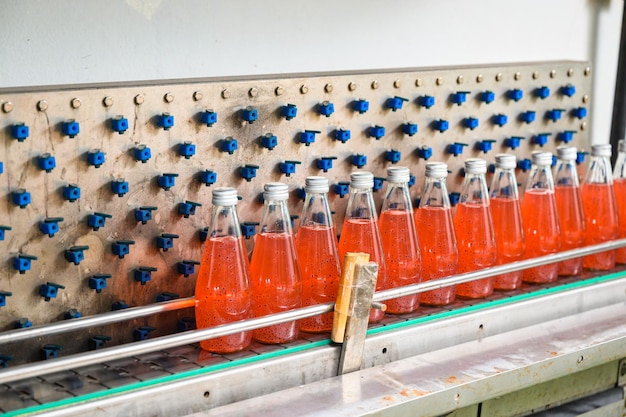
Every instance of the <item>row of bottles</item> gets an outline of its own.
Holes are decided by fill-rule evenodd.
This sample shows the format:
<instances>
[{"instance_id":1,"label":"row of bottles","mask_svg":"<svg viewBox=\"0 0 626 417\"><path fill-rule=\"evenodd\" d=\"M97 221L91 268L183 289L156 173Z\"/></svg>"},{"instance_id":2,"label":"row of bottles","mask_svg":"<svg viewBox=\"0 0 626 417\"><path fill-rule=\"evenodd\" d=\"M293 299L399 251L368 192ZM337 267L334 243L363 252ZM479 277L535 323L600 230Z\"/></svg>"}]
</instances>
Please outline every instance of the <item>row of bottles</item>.
<instances>
[{"instance_id":1,"label":"row of bottles","mask_svg":"<svg viewBox=\"0 0 626 417\"><path fill-rule=\"evenodd\" d=\"M591 159L581 192L575 162L576 148L563 146L557 149L559 162L556 169L556 188L552 174L552 153L533 152L531 169L521 204L515 175L516 157L508 154L496 154L496 167L490 190L485 181L486 161L474 157L465 161L465 176L456 213L453 217L446 185L448 172L446 163L430 162L426 164L425 183L419 206L414 211L408 190L409 170L404 167L389 167L386 188L379 220L372 196L374 177L368 172L351 173L350 195L338 244L327 196L329 184L325 177L307 177L305 187L306 197L298 233L294 236L287 207L288 187L282 183L265 183L263 213L251 260L246 256L236 211L237 193L233 188L218 188L213 191L213 211L196 286L196 319L199 329L295 309L299 307L335 301L342 264L346 252L366 252L379 266L376 291L444 277L611 240L626 235L626 190L620 188L618 203L622 212L620 229L609 161L610 145L593 146ZM606 270L615 265L615 250L586 257L528 269L386 301L388 312L394 314L411 313L421 304L440 306L452 303L456 296L464 298L484 298L499 290L514 290L523 282L536 283L552 282L560 275L578 275L583 268ZM218 353L226 353L244 349L253 339L262 343L287 343L297 339L299 331L324 332L332 329L332 312L314 317L270 326L201 342L202 349ZM615 173L619 186L626 187L626 146L622 141ZM382 321L384 311L371 309L370 322ZM626 262L625 250L618 252L618 262Z\"/></svg>"}]
</instances>

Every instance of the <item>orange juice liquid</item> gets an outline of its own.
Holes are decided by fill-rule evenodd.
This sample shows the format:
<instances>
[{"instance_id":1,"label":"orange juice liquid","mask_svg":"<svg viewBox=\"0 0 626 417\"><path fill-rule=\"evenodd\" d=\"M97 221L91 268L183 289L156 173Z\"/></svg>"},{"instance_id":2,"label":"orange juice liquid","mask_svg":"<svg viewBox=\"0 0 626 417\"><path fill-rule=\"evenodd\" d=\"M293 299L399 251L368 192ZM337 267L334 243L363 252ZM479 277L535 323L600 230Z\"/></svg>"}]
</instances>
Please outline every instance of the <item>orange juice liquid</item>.
<instances>
[{"instance_id":1,"label":"orange juice liquid","mask_svg":"<svg viewBox=\"0 0 626 417\"><path fill-rule=\"evenodd\" d=\"M454 223L459 254L459 273L469 272L494 266L497 260L495 238L491 224L488 204L461 203L457 207ZM494 287L494 278L486 278L457 285L457 296L467 298L483 298L492 294Z\"/></svg>"},{"instance_id":2,"label":"orange juice liquid","mask_svg":"<svg viewBox=\"0 0 626 417\"><path fill-rule=\"evenodd\" d=\"M207 239L205 245L196 283L195 297L196 301L195 315L197 328L206 328L251 318L250 301L246 273L248 266L248 258L244 255L238 256L238 250L244 252L242 239L230 236ZM199 342L201 348L214 353L230 353L244 349L249 346L252 336L251 332L242 332Z\"/></svg>"},{"instance_id":3,"label":"orange juice liquid","mask_svg":"<svg viewBox=\"0 0 626 417\"><path fill-rule=\"evenodd\" d=\"M614 180L614 189L618 211L620 238L626 238L626 178L622 178ZM616 250L616 263L622 264L626 264L626 248Z\"/></svg>"},{"instance_id":4,"label":"orange juice liquid","mask_svg":"<svg viewBox=\"0 0 626 417\"><path fill-rule=\"evenodd\" d=\"M562 251L578 248L585 246L585 229L584 225L580 191L578 187L564 186L557 186L555 189L555 195L560 224L561 238L561 249ZM583 257L560 262L559 265L558 274L566 276L578 275L582 270L583 264Z\"/></svg>"},{"instance_id":5,"label":"orange juice liquid","mask_svg":"<svg viewBox=\"0 0 626 417\"><path fill-rule=\"evenodd\" d=\"M560 249L559 227L553 191L544 189L530 189L525 191L521 206L523 223L525 229L526 251L526 259L557 253ZM558 263L556 263L523 270L523 281L531 283L546 283L555 281L558 276Z\"/></svg>"},{"instance_id":6,"label":"orange juice liquid","mask_svg":"<svg viewBox=\"0 0 626 417\"><path fill-rule=\"evenodd\" d=\"M419 245L422 256L422 281L428 281L453 275L458 272L459 262L450 208L422 207L415 210L415 220ZM452 303L455 298L455 286L451 286L421 293L420 300L421 304L440 306Z\"/></svg>"},{"instance_id":7,"label":"orange juice liquid","mask_svg":"<svg viewBox=\"0 0 626 417\"><path fill-rule=\"evenodd\" d=\"M420 282L420 263L419 250L411 212L404 210L387 210L382 212L379 221L379 226L387 270L388 288L394 288ZM402 314L414 311L419 307L419 294L402 297L385 301L388 313L395 314Z\"/></svg>"},{"instance_id":8,"label":"orange juice liquid","mask_svg":"<svg viewBox=\"0 0 626 417\"><path fill-rule=\"evenodd\" d=\"M376 231L376 224L374 220L370 219L349 219L344 222L338 247L339 259L343 263L344 257L347 252L361 252L368 253L370 257L369 261L378 263L378 274L376 286L376 291L382 290L387 288L387 278L386 267L382 251L382 246ZM377 322L383 319L384 315L383 311L376 309L370 309L369 322Z\"/></svg>"},{"instance_id":9,"label":"orange juice liquid","mask_svg":"<svg viewBox=\"0 0 626 417\"><path fill-rule=\"evenodd\" d=\"M490 205L496 241L497 257L496 265L506 264L524 259L525 245L520 205L518 199L496 197L490 200ZM496 290L513 290L519 288L522 282L522 271L518 271L496 276L494 286Z\"/></svg>"},{"instance_id":10,"label":"orange juice liquid","mask_svg":"<svg viewBox=\"0 0 626 417\"><path fill-rule=\"evenodd\" d=\"M301 304L301 287L297 262L291 234L285 233L261 233L256 236L255 245L250 266L250 280L253 317L258 317L299 308ZM296 320L259 329L253 331L253 337L256 341L269 344L286 343L295 340L299 334L299 325Z\"/></svg>"},{"instance_id":11,"label":"orange juice liquid","mask_svg":"<svg viewBox=\"0 0 626 417\"><path fill-rule=\"evenodd\" d=\"M615 198L612 185L606 184L593 184L583 184L582 189L582 196L586 227L586 245L593 245L619 238L619 228ZM612 250L592 255L589 255L584 258L583 264L584 268L596 270L607 270L615 267L615 250Z\"/></svg>"},{"instance_id":12,"label":"orange juice liquid","mask_svg":"<svg viewBox=\"0 0 626 417\"><path fill-rule=\"evenodd\" d=\"M338 288L341 271L337 252L336 233L334 227L316 225L318 226L300 226L295 241L302 282L302 302L303 306L313 305L335 301L338 293ZM300 325L302 331L311 332L324 332L332 330L333 318L333 313L329 312L318 316L302 319Z\"/></svg>"}]
</instances>

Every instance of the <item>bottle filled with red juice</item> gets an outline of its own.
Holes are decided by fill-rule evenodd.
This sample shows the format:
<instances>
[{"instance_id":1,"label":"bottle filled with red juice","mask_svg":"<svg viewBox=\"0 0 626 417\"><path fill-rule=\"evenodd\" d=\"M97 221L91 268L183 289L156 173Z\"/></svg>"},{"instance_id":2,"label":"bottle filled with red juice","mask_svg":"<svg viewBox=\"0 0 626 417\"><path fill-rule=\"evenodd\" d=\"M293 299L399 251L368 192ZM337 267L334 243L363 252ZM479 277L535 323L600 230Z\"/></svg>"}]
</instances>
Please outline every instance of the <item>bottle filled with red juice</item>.
<instances>
[{"instance_id":1,"label":"bottle filled with red juice","mask_svg":"<svg viewBox=\"0 0 626 417\"><path fill-rule=\"evenodd\" d=\"M258 317L290 310L301 307L301 283L290 217L287 206L288 195L288 185L275 182L264 184L264 206L259 231L255 238L255 244L250 265L250 282L253 316ZM296 339L299 334L299 323L295 321L273 325L253 331L253 338L259 342L269 344L287 343Z\"/></svg>"},{"instance_id":2,"label":"bottle filled with red juice","mask_svg":"<svg viewBox=\"0 0 626 417\"><path fill-rule=\"evenodd\" d=\"M626 238L626 143L623 139L618 142L618 154L613 174L614 184L614 189L618 211L619 227L619 238ZM622 264L626 264L626 248L621 248L616 251L616 263Z\"/></svg>"},{"instance_id":3,"label":"bottle filled with red juice","mask_svg":"<svg viewBox=\"0 0 626 417\"><path fill-rule=\"evenodd\" d=\"M577 156L577 151L575 147L567 146L558 146L557 151L558 161L555 178L555 194L561 234L561 251L569 250L585 246L585 224L577 168L575 163ZM558 275L569 276L577 275L582 271L583 263L583 257L559 262Z\"/></svg>"},{"instance_id":4,"label":"bottle filled with red juice","mask_svg":"<svg viewBox=\"0 0 626 417\"><path fill-rule=\"evenodd\" d=\"M458 273L458 252L451 211L451 206L446 184L446 178L448 174L447 165L441 162L428 162L425 168L425 183L419 205L414 214L419 245L422 261L422 281L429 281L447 277ZM455 298L455 286L449 286L443 288L424 292L420 294L420 303L435 306L442 306L452 303Z\"/></svg>"},{"instance_id":5,"label":"bottle filled with red juice","mask_svg":"<svg viewBox=\"0 0 626 417\"><path fill-rule=\"evenodd\" d=\"M496 154L495 159L495 170L490 189L490 207L494 228L496 243L498 265L506 264L524 259L525 244L518 188L515 174L516 162L515 154ZM522 271L516 271L496 276L494 285L495 289L505 291L514 290L520 287L522 283Z\"/></svg>"},{"instance_id":6,"label":"bottle filled with red juice","mask_svg":"<svg viewBox=\"0 0 626 417\"><path fill-rule=\"evenodd\" d=\"M376 292L387 288L387 279L386 266L378 224L377 215L373 199L372 190L374 183L374 176L369 172L355 172L351 174L350 193L338 248L340 263L344 263L344 257L347 252L364 252L370 254L370 261L378 263L378 274L376 286ZM384 311L377 309L371 309L369 318L369 322L377 322L383 319Z\"/></svg>"},{"instance_id":7,"label":"bottle filled with red juice","mask_svg":"<svg viewBox=\"0 0 626 417\"><path fill-rule=\"evenodd\" d=\"M232 188L215 188L212 193L213 206L207 240L206 240L196 282L195 296L196 302L195 313L197 328L206 328L251 318L251 305L248 275L248 259L244 248L236 209L237 201L237 191ZM251 342L252 332L244 332L206 340L200 342L201 348L214 353L231 353L247 348Z\"/></svg>"},{"instance_id":8,"label":"bottle filled with red juice","mask_svg":"<svg viewBox=\"0 0 626 417\"><path fill-rule=\"evenodd\" d=\"M459 273L469 272L495 266L497 259L497 254L495 236L489 204L489 193L487 189L485 177L487 165L485 160L477 158L468 158L464 164L465 177L461 189L459 202L454 219L454 225L459 255ZM484 298L492 294L494 289L494 277L489 277L457 285L456 295L465 298Z\"/></svg>"},{"instance_id":9,"label":"bottle filled with red juice","mask_svg":"<svg viewBox=\"0 0 626 417\"><path fill-rule=\"evenodd\" d=\"M586 229L586 245L594 245L619 238L619 223L610 162L611 152L611 145L607 144L601 145L593 145L590 160L582 186L582 198ZM588 269L597 270L608 270L614 268L616 251L612 250L584 257L583 266Z\"/></svg>"},{"instance_id":10,"label":"bottle filled with red juice","mask_svg":"<svg viewBox=\"0 0 626 417\"><path fill-rule=\"evenodd\" d=\"M382 205L379 226L387 270L388 288L394 288L419 283L421 279L421 261L414 221L412 205L408 187L410 176L409 168L404 167L392 167L387 169L387 186ZM385 301L387 313L396 314L403 314L415 311L419 306L419 295L415 294Z\"/></svg>"},{"instance_id":11,"label":"bottle filled with red juice","mask_svg":"<svg viewBox=\"0 0 626 417\"><path fill-rule=\"evenodd\" d=\"M315 176L305 178L305 188L306 196L298 230L295 241L302 282L302 305L307 306L336 301L341 272L337 247L336 231L334 226L328 201L329 182L327 178ZM302 319L300 325L301 331L312 332L326 332L332 330L333 320L333 313L329 312L318 316Z\"/></svg>"},{"instance_id":12,"label":"bottle filled with red juice","mask_svg":"<svg viewBox=\"0 0 626 417\"><path fill-rule=\"evenodd\" d=\"M558 252L560 248L560 230L554 191L554 183L551 170L552 154L548 152L534 151L532 155L532 165L530 173L527 179L525 190L521 206L525 237L525 255L526 259L543 256ZM558 277L559 263L555 263L523 270L523 281L530 283L547 283L555 281Z\"/></svg>"}]
</instances>

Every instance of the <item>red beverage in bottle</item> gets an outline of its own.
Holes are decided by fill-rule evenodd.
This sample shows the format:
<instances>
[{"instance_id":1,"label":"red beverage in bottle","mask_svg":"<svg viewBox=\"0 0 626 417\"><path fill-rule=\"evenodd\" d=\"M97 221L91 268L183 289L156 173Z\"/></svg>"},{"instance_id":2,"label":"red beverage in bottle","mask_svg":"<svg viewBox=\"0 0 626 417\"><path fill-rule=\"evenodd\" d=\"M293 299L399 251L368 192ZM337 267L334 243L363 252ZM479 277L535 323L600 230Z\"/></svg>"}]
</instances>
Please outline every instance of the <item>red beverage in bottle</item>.
<instances>
[{"instance_id":1,"label":"red beverage in bottle","mask_svg":"<svg viewBox=\"0 0 626 417\"><path fill-rule=\"evenodd\" d=\"M496 264L496 251L495 240L488 204L459 203L457 209L454 220L454 226L456 234L459 257L459 273L469 272L489 267ZM462 284L457 286L457 296L469 298L484 298L493 292L494 278L486 278Z\"/></svg>"},{"instance_id":2,"label":"red beverage in bottle","mask_svg":"<svg viewBox=\"0 0 626 417\"><path fill-rule=\"evenodd\" d=\"M617 211L612 184L592 183L584 183L582 187L582 194L583 206L587 228L586 231L586 245L593 245L619 238L619 226L617 220ZM597 270L606 270L614 268L615 264L615 250L613 250L591 255L589 255L584 258L583 264L585 268Z\"/></svg>"},{"instance_id":3,"label":"red beverage in bottle","mask_svg":"<svg viewBox=\"0 0 626 417\"><path fill-rule=\"evenodd\" d=\"M376 262L378 265L378 275L376 287L376 291L386 289L386 282L387 278L385 263L382 252L381 243L375 238L379 236L375 219L366 219L352 218L344 221L338 248L339 258L342 264L347 252L362 252L370 254L370 262ZM369 322L375 322L380 321L384 316L384 311L377 309L372 309L370 312Z\"/></svg>"},{"instance_id":4,"label":"red beverage in bottle","mask_svg":"<svg viewBox=\"0 0 626 417\"><path fill-rule=\"evenodd\" d=\"M525 247L525 242L523 234L523 229L520 206L518 199L506 198L490 198L490 205L496 240L496 253L497 251L496 264L499 265L506 264L524 259ZM502 290L513 290L519 287L522 281L522 271L517 271L500 275L495 277L495 289Z\"/></svg>"},{"instance_id":5,"label":"red beverage in bottle","mask_svg":"<svg viewBox=\"0 0 626 417\"><path fill-rule=\"evenodd\" d=\"M552 189L526 189L521 206L523 222L525 228L526 250L526 259L547 255L558 252L560 248L559 225ZM523 281L533 283L546 283L555 281L558 276L558 263L555 263L523 270Z\"/></svg>"},{"instance_id":6,"label":"red beverage in bottle","mask_svg":"<svg viewBox=\"0 0 626 417\"><path fill-rule=\"evenodd\" d=\"M620 238L626 238L626 178L619 178L614 180L614 189L618 211ZM616 251L616 263L622 264L626 264L626 248L621 248Z\"/></svg>"},{"instance_id":7,"label":"red beverage in bottle","mask_svg":"<svg viewBox=\"0 0 626 417\"><path fill-rule=\"evenodd\" d=\"M336 233L334 227L322 226L305 226L301 225L296 236L296 246L302 281L302 297L304 306L313 305L336 301L340 276L339 260L336 254ZM308 332L323 332L332 330L333 318L333 311L322 315L301 319L301 330Z\"/></svg>"},{"instance_id":8,"label":"red beverage in bottle","mask_svg":"<svg viewBox=\"0 0 626 417\"><path fill-rule=\"evenodd\" d=\"M406 210L395 210L391 209L382 211L379 221L379 226L386 263L388 284L389 289L418 283L420 279L420 265L419 250L411 212ZM419 305L419 298L417 294L385 301L388 313L397 314L409 313L417 309Z\"/></svg>"},{"instance_id":9,"label":"red beverage in bottle","mask_svg":"<svg viewBox=\"0 0 626 417\"><path fill-rule=\"evenodd\" d=\"M204 249L200 268L198 273L196 290L195 294L197 311L196 318L198 328L206 328L251 318L249 291L241 289L247 287L246 274L248 266L248 258L239 254L244 252L242 239L232 236L225 236L207 239ZM241 350L247 347L250 343L252 336L251 332L243 332L206 340L200 342L201 348L216 353L229 353ZM228 276L227 280L221 279Z\"/></svg>"},{"instance_id":10,"label":"red beverage in bottle","mask_svg":"<svg viewBox=\"0 0 626 417\"><path fill-rule=\"evenodd\" d=\"M580 203L581 199L580 191L579 187L557 185L555 188L555 194L557 209L559 216L561 235L561 250L563 251L578 248L585 246L585 230L583 218L583 209ZM559 262L558 275L571 276L577 275L582 271L583 263L583 257Z\"/></svg>"},{"instance_id":11,"label":"red beverage in bottle","mask_svg":"<svg viewBox=\"0 0 626 417\"><path fill-rule=\"evenodd\" d=\"M415 220L419 244L422 256L422 282L451 276L458 272L459 261L450 209L446 207L428 207L419 207L415 212ZM420 300L421 304L440 306L452 303L455 297L455 285L438 289L420 293Z\"/></svg>"},{"instance_id":12,"label":"red beverage in bottle","mask_svg":"<svg viewBox=\"0 0 626 417\"><path fill-rule=\"evenodd\" d=\"M261 233L256 235L255 246L252 257L250 269L250 285L253 290L251 296L254 314L257 317L299 308L301 297L300 281L297 268L287 268L283 265L296 265L296 254L292 242L291 233ZM253 338L262 343L274 344L290 342L298 337L299 327L297 321L293 321L253 330Z\"/></svg>"}]
</instances>

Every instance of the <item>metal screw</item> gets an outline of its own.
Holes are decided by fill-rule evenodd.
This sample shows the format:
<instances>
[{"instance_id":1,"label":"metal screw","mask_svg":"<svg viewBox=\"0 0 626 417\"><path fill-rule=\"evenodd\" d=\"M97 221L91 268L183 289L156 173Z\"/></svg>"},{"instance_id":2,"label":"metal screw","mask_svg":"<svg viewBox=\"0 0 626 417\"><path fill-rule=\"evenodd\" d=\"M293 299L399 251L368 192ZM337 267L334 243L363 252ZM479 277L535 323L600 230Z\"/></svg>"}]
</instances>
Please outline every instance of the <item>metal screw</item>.
<instances>
[{"instance_id":1,"label":"metal screw","mask_svg":"<svg viewBox=\"0 0 626 417\"><path fill-rule=\"evenodd\" d=\"M587 124L586 122L582 122L580 126L580 130L584 130L582 131L586 130Z\"/></svg>"},{"instance_id":2,"label":"metal screw","mask_svg":"<svg viewBox=\"0 0 626 417\"><path fill-rule=\"evenodd\" d=\"M4 103L3 102L2 108L3 112L8 113L12 111L13 109L13 104L9 101Z\"/></svg>"},{"instance_id":3,"label":"metal screw","mask_svg":"<svg viewBox=\"0 0 626 417\"><path fill-rule=\"evenodd\" d=\"M279 86L275 88L275 93L278 97L279 96L283 94L284 94L285 90L283 87Z\"/></svg>"},{"instance_id":4,"label":"metal screw","mask_svg":"<svg viewBox=\"0 0 626 417\"><path fill-rule=\"evenodd\" d=\"M574 70L573 68L569 68L567 72L567 76L570 77L572 77L574 74Z\"/></svg>"},{"instance_id":5,"label":"metal screw","mask_svg":"<svg viewBox=\"0 0 626 417\"><path fill-rule=\"evenodd\" d=\"M134 101L136 105L140 105L143 104L145 99L143 95L141 94L139 94L134 97Z\"/></svg>"},{"instance_id":6,"label":"metal screw","mask_svg":"<svg viewBox=\"0 0 626 417\"><path fill-rule=\"evenodd\" d=\"M379 82L375 80L373 82L372 80L371 87L373 89L378 89L379 85Z\"/></svg>"},{"instance_id":7,"label":"metal screw","mask_svg":"<svg viewBox=\"0 0 626 417\"><path fill-rule=\"evenodd\" d=\"M333 85L329 83L325 85L324 90L328 93L332 92L333 90Z\"/></svg>"},{"instance_id":8,"label":"metal screw","mask_svg":"<svg viewBox=\"0 0 626 417\"><path fill-rule=\"evenodd\" d=\"M38 100L37 106L38 110L44 112L42 111L46 111L48 108L48 104L46 100L40 100L39 102Z\"/></svg>"},{"instance_id":9,"label":"metal screw","mask_svg":"<svg viewBox=\"0 0 626 417\"><path fill-rule=\"evenodd\" d=\"M203 96L202 92L198 91L196 91L193 93L193 97L194 101L201 101L203 98Z\"/></svg>"},{"instance_id":10,"label":"metal screw","mask_svg":"<svg viewBox=\"0 0 626 417\"><path fill-rule=\"evenodd\" d=\"M393 86L396 88L400 88L401 86L401 80L398 79L393 82Z\"/></svg>"},{"instance_id":11,"label":"metal screw","mask_svg":"<svg viewBox=\"0 0 626 417\"><path fill-rule=\"evenodd\" d=\"M348 85L348 87L349 91L353 91L356 90L357 86L357 84L353 82L350 82Z\"/></svg>"},{"instance_id":12,"label":"metal screw","mask_svg":"<svg viewBox=\"0 0 626 417\"><path fill-rule=\"evenodd\" d=\"M514 75L514 79L516 80L520 80L521 78L521 74L520 72L516 72Z\"/></svg>"},{"instance_id":13,"label":"metal screw","mask_svg":"<svg viewBox=\"0 0 626 417\"><path fill-rule=\"evenodd\" d=\"M308 93L309 89L306 85L302 85L300 88L300 90L301 94L305 94Z\"/></svg>"},{"instance_id":14,"label":"metal screw","mask_svg":"<svg viewBox=\"0 0 626 417\"><path fill-rule=\"evenodd\" d=\"M476 80L477 83L482 83L483 79L483 75L482 74L478 74L480 75L477 75Z\"/></svg>"},{"instance_id":15,"label":"metal screw","mask_svg":"<svg viewBox=\"0 0 626 417\"><path fill-rule=\"evenodd\" d=\"M550 76L551 78L555 78L556 74L556 69L555 71L554 69L550 71Z\"/></svg>"},{"instance_id":16,"label":"metal screw","mask_svg":"<svg viewBox=\"0 0 626 417\"><path fill-rule=\"evenodd\" d=\"M497 75L496 73L495 79L497 82L501 81L503 76L502 73L498 73Z\"/></svg>"},{"instance_id":17,"label":"metal screw","mask_svg":"<svg viewBox=\"0 0 626 417\"><path fill-rule=\"evenodd\" d=\"M78 98L73 98L70 103L72 108L77 109L81 106L82 103L80 99Z\"/></svg>"},{"instance_id":18,"label":"metal screw","mask_svg":"<svg viewBox=\"0 0 626 417\"><path fill-rule=\"evenodd\" d=\"M224 89L221 93L221 95L223 99L229 99L227 98L231 97L231 93L228 89Z\"/></svg>"},{"instance_id":19,"label":"metal screw","mask_svg":"<svg viewBox=\"0 0 626 417\"><path fill-rule=\"evenodd\" d=\"M588 95L584 95L582 98L582 102L584 103L588 103L589 99L589 96Z\"/></svg>"},{"instance_id":20,"label":"metal screw","mask_svg":"<svg viewBox=\"0 0 626 417\"><path fill-rule=\"evenodd\" d=\"M462 84L464 81L464 77L461 75L459 75L456 80L457 84Z\"/></svg>"},{"instance_id":21,"label":"metal screw","mask_svg":"<svg viewBox=\"0 0 626 417\"><path fill-rule=\"evenodd\" d=\"M590 67L586 67L584 70L584 76L588 76L591 72L591 68Z\"/></svg>"},{"instance_id":22,"label":"metal screw","mask_svg":"<svg viewBox=\"0 0 626 417\"><path fill-rule=\"evenodd\" d=\"M174 97L172 93L169 92L165 94L164 97L165 102L170 103L174 101Z\"/></svg>"},{"instance_id":23,"label":"metal screw","mask_svg":"<svg viewBox=\"0 0 626 417\"><path fill-rule=\"evenodd\" d=\"M258 96L258 89L254 87L253 87L249 89L248 93L250 97L254 97L253 98Z\"/></svg>"},{"instance_id":24,"label":"metal screw","mask_svg":"<svg viewBox=\"0 0 626 417\"><path fill-rule=\"evenodd\" d=\"M534 71L536 72L533 72L532 77L534 79L538 79L540 74L538 71Z\"/></svg>"},{"instance_id":25,"label":"metal screw","mask_svg":"<svg viewBox=\"0 0 626 417\"><path fill-rule=\"evenodd\" d=\"M423 80L421 78L417 78L415 81L415 86L418 87L422 86L423 84Z\"/></svg>"},{"instance_id":26,"label":"metal screw","mask_svg":"<svg viewBox=\"0 0 626 417\"><path fill-rule=\"evenodd\" d=\"M113 104L113 98L109 96L107 96L103 98L103 105L106 107L111 107Z\"/></svg>"},{"instance_id":27,"label":"metal screw","mask_svg":"<svg viewBox=\"0 0 626 417\"><path fill-rule=\"evenodd\" d=\"M443 79L442 77L438 77L436 80L436 85L438 85L439 86L443 84Z\"/></svg>"}]
</instances>

